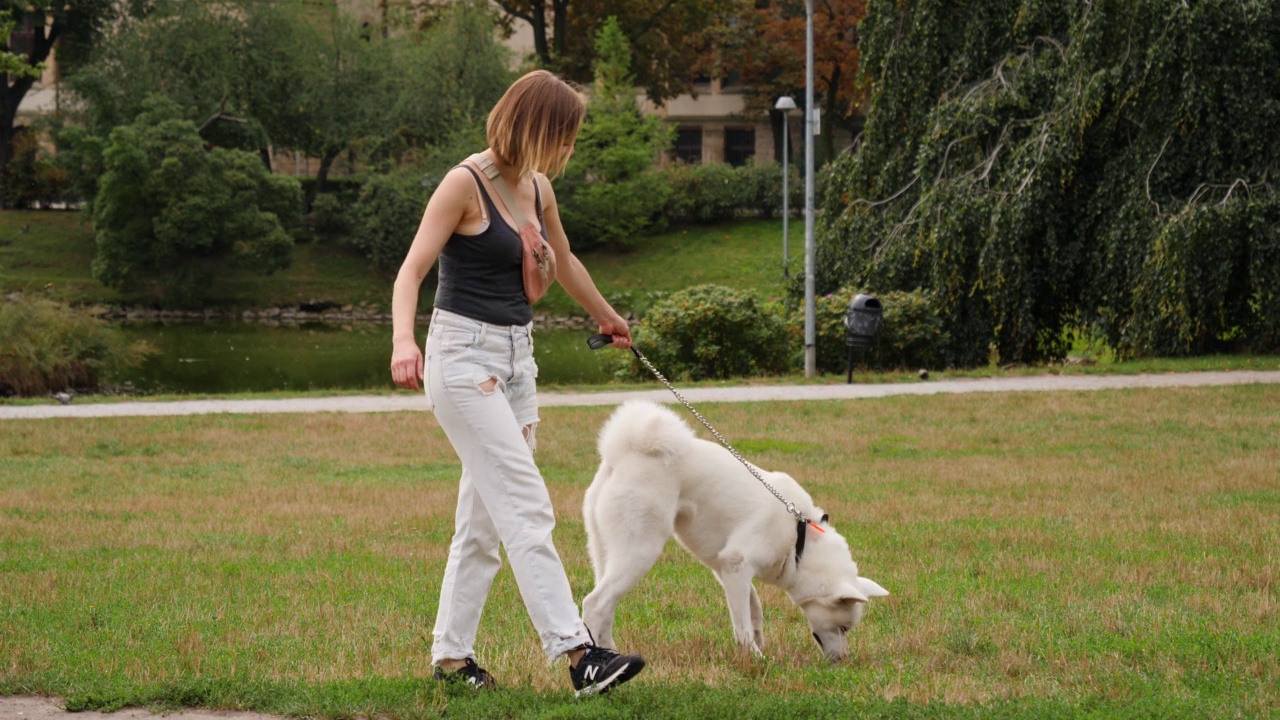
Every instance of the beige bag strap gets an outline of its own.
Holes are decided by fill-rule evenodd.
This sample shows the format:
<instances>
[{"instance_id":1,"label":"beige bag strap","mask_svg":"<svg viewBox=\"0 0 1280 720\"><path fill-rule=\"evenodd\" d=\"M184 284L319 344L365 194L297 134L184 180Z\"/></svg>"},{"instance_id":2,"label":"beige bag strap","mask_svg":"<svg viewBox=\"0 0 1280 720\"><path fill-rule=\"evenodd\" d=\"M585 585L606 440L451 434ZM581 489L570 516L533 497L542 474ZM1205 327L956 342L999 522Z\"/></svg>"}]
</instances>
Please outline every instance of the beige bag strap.
<instances>
[{"instance_id":1,"label":"beige bag strap","mask_svg":"<svg viewBox=\"0 0 1280 720\"><path fill-rule=\"evenodd\" d=\"M510 187L506 180L502 177L498 169L490 159L482 154L476 153L467 159L477 166L497 192L501 201L513 218L518 229L530 223L526 220L515 201Z\"/></svg>"}]
</instances>

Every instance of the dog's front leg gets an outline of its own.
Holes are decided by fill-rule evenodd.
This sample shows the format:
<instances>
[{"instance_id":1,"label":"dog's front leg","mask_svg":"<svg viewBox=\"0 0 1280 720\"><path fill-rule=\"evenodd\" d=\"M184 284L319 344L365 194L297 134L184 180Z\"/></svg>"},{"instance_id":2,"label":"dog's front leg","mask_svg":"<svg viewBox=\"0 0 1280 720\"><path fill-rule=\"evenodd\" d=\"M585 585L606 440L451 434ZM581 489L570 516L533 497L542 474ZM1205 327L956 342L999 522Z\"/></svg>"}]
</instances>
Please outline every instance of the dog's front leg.
<instances>
[{"instance_id":1,"label":"dog's front leg","mask_svg":"<svg viewBox=\"0 0 1280 720\"><path fill-rule=\"evenodd\" d=\"M761 647L756 638L756 624L753 618L753 601L757 607L760 602L751 581L752 577L740 555L735 553L729 556L721 558L722 564L716 575L724 589L737 644L757 655L762 655Z\"/></svg>"},{"instance_id":2,"label":"dog's front leg","mask_svg":"<svg viewBox=\"0 0 1280 720\"><path fill-rule=\"evenodd\" d=\"M750 585L751 590L750 595L750 603L751 619L753 631L753 640L758 653L761 651L764 645L763 626L763 615L762 606L756 589L754 585Z\"/></svg>"}]
</instances>

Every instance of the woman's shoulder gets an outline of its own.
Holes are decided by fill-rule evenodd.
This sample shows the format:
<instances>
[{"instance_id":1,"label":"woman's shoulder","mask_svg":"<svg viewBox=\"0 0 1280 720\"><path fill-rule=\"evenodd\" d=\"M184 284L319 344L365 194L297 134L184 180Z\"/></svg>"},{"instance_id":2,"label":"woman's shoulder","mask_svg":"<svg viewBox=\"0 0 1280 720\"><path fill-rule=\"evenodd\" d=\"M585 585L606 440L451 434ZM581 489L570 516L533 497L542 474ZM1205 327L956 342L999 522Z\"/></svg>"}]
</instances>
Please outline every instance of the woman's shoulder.
<instances>
[{"instance_id":1,"label":"woman's shoulder","mask_svg":"<svg viewBox=\"0 0 1280 720\"><path fill-rule=\"evenodd\" d=\"M550 178L542 172L534 171L532 173L533 179L542 196L545 198L549 197L554 199L554 192Z\"/></svg>"},{"instance_id":2,"label":"woman's shoulder","mask_svg":"<svg viewBox=\"0 0 1280 720\"><path fill-rule=\"evenodd\" d=\"M437 186L431 196L442 196L442 199L461 202L469 202L476 194L476 183L475 179L465 166L460 164L448 170Z\"/></svg>"}]
</instances>

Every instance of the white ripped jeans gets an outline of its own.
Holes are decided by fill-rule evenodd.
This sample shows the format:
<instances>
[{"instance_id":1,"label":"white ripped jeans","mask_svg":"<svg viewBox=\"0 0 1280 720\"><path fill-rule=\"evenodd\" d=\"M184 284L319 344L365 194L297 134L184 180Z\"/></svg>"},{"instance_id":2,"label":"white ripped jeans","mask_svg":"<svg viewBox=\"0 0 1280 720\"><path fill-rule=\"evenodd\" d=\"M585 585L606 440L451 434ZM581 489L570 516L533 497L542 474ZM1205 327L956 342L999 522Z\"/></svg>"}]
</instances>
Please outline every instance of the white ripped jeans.
<instances>
[{"instance_id":1,"label":"white ripped jeans","mask_svg":"<svg viewBox=\"0 0 1280 720\"><path fill-rule=\"evenodd\" d=\"M476 321L438 308L433 312L425 348L425 385L429 405L459 456L462 466L454 533L443 578L433 636L432 661L474 658L474 643L484 603L500 564L499 543L503 544L528 613L550 660L590 641L551 536L555 521L549 494L532 456L538 419L531 326L501 326Z\"/></svg>"}]
</instances>

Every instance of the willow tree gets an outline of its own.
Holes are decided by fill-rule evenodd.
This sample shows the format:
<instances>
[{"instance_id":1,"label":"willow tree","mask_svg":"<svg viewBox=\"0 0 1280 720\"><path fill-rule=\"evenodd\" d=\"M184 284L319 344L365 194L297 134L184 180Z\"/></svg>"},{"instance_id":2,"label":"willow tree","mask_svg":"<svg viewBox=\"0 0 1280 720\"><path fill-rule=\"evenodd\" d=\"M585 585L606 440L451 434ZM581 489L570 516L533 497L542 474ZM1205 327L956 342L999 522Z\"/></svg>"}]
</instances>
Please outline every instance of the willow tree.
<instances>
[{"instance_id":1,"label":"willow tree","mask_svg":"<svg viewBox=\"0 0 1280 720\"><path fill-rule=\"evenodd\" d=\"M1193 354L1244 347L1265 351L1280 348L1280 197L1273 186L1280 166L1280 74L1256 70L1280 66L1280 5L1234 0L1099 0L1089 3L1007 0L960 4L944 0L872 0L861 28L863 69L874 86L863 142L835 165L824 197L817 280L822 291L850 283L877 290L928 288L937 299L951 335L950 362L961 365L984 363L993 345L1005 360L1035 361L1063 356L1073 328L1095 333L1125 356Z\"/></svg>"}]
</instances>

